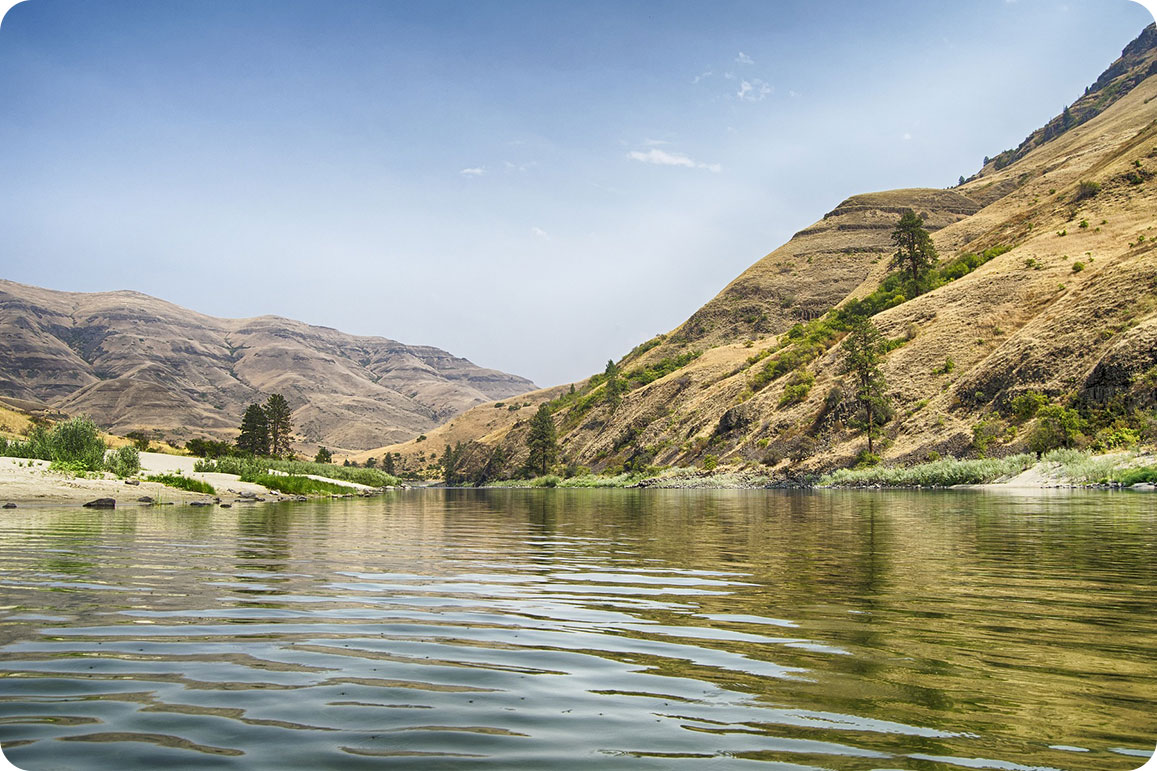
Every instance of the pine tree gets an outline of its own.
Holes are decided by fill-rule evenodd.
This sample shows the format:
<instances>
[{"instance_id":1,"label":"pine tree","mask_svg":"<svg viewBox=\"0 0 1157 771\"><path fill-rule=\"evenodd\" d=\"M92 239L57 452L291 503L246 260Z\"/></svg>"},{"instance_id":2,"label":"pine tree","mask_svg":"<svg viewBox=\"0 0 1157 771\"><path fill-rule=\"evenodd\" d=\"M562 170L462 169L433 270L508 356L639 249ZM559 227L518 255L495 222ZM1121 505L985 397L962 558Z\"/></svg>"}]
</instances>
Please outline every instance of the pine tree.
<instances>
[{"instance_id":1,"label":"pine tree","mask_svg":"<svg viewBox=\"0 0 1157 771\"><path fill-rule=\"evenodd\" d=\"M880 367L887 349L886 342L874 324L864 316L853 319L851 330L842 343L843 357L841 369L843 373L852 375L855 388L854 395L858 410L853 425L866 431L868 443L868 453L873 455L873 438L879 428L889 417L891 411L888 397L885 392L886 384Z\"/></svg>"},{"instance_id":2,"label":"pine tree","mask_svg":"<svg viewBox=\"0 0 1157 771\"><path fill-rule=\"evenodd\" d=\"M440 463L443 470L445 485L457 485L464 479L459 470L466 457L466 445L460 441L454 446L446 445Z\"/></svg>"},{"instance_id":3,"label":"pine tree","mask_svg":"<svg viewBox=\"0 0 1157 771\"><path fill-rule=\"evenodd\" d=\"M327 464L332 462L332 452L324 446L320 446L314 460L315 463L325 463Z\"/></svg>"},{"instance_id":4,"label":"pine tree","mask_svg":"<svg viewBox=\"0 0 1157 771\"><path fill-rule=\"evenodd\" d=\"M531 472L540 475L546 475L551 465L556 460L558 453L557 435L553 419L549 408L543 403L530 421L530 427L526 442L529 450L527 465Z\"/></svg>"},{"instance_id":5,"label":"pine tree","mask_svg":"<svg viewBox=\"0 0 1157 771\"><path fill-rule=\"evenodd\" d=\"M282 457L290 452L290 437L292 430L291 410L285 398L280 394L275 393L269 396L264 409L268 424L269 442L269 454L275 457Z\"/></svg>"},{"instance_id":6,"label":"pine tree","mask_svg":"<svg viewBox=\"0 0 1157 771\"><path fill-rule=\"evenodd\" d=\"M241 422L240 433L236 443L238 448L242 451L257 456L265 456L270 454L270 441L268 420L266 413L259 404L250 404L246 409Z\"/></svg>"},{"instance_id":7,"label":"pine tree","mask_svg":"<svg viewBox=\"0 0 1157 771\"><path fill-rule=\"evenodd\" d=\"M909 271L913 281L918 281L920 277L936 264L937 255L930 236L923 226L924 220L910 209L905 210L890 237L897 248L888 267Z\"/></svg>"},{"instance_id":8,"label":"pine tree","mask_svg":"<svg viewBox=\"0 0 1157 771\"><path fill-rule=\"evenodd\" d=\"M391 453L386 453L382 461L382 470L389 475L395 475L395 464L394 455Z\"/></svg>"},{"instance_id":9,"label":"pine tree","mask_svg":"<svg viewBox=\"0 0 1157 771\"><path fill-rule=\"evenodd\" d=\"M605 395L604 400L610 407L612 412L617 408L621 401L621 395L623 390L622 383L619 377L619 369L613 360L608 360L604 373L606 380Z\"/></svg>"}]
</instances>

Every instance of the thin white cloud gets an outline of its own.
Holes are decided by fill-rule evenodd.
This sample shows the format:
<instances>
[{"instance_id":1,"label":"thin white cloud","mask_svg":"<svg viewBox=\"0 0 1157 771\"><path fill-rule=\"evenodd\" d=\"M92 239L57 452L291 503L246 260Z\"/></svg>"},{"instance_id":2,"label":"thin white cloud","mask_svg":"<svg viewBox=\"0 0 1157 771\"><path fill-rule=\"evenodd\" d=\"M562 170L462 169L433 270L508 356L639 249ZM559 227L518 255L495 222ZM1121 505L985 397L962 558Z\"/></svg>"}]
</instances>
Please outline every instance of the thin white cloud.
<instances>
[{"instance_id":1,"label":"thin white cloud","mask_svg":"<svg viewBox=\"0 0 1157 771\"><path fill-rule=\"evenodd\" d=\"M736 93L737 98L743 101L754 102L761 101L772 93L772 87L765 82L759 79L752 79L751 81L745 80L741 81L739 89Z\"/></svg>"},{"instance_id":2,"label":"thin white cloud","mask_svg":"<svg viewBox=\"0 0 1157 771\"><path fill-rule=\"evenodd\" d=\"M902 140L906 141L913 139L911 133L906 132L902 135Z\"/></svg>"},{"instance_id":3,"label":"thin white cloud","mask_svg":"<svg viewBox=\"0 0 1157 771\"><path fill-rule=\"evenodd\" d=\"M460 170L459 174L466 177L483 175L487 172L484 167L475 167L471 168L465 168Z\"/></svg>"},{"instance_id":4,"label":"thin white cloud","mask_svg":"<svg viewBox=\"0 0 1157 771\"><path fill-rule=\"evenodd\" d=\"M531 233L535 236L544 240L550 240L550 236L542 229L536 226L531 228Z\"/></svg>"},{"instance_id":5,"label":"thin white cloud","mask_svg":"<svg viewBox=\"0 0 1157 771\"><path fill-rule=\"evenodd\" d=\"M677 153L670 153L660 149L654 148L645 152L637 150L631 151L626 155L630 159L653 165L670 166L709 170L714 173L719 173L722 169L720 164L708 164L697 161L685 155Z\"/></svg>"},{"instance_id":6,"label":"thin white cloud","mask_svg":"<svg viewBox=\"0 0 1157 771\"><path fill-rule=\"evenodd\" d=\"M694 77L691 81L692 84L697 84L714 74L712 70L707 70Z\"/></svg>"},{"instance_id":7,"label":"thin white cloud","mask_svg":"<svg viewBox=\"0 0 1157 771\"><path fill-rule=\"evenodd\" d=\"M742 52L739 52L735 60L736 63L744 65L753 65L754 61L751 57L746 54Z\"/></svg>"},{"instance_id":8,"label":"thin white cloud","mask_svg":"<svg viewBox=\"0 0 1157 771\"><path fill-rule=\"evenodd\" d=\"M652 147L666 145L672 144L669 140L654 139L645 139L643 143L645 146Z\"/></svg>"}]
</instances>

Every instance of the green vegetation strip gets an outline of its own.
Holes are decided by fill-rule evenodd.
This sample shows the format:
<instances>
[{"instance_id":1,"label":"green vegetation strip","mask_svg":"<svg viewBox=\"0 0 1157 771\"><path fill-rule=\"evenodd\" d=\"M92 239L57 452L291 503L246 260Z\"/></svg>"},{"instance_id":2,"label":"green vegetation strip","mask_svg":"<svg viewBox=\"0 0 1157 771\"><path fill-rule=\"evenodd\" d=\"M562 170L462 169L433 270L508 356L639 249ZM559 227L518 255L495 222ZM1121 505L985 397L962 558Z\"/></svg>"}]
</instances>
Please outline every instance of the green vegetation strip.
<instances>
[{"instance_id":1,"label":"green vegetation strip","mask_svg":"<svg viewBox=\"0 0 1157 771\"><path fill-rule=\"evenodd\" d=\"M212 486L205 482L178 474L165 473L147 476L147 481L157 482L172 487L192 492L210 495L216 495L216 490Z\"/></svg>"},{"instance_id":2,"label":"green vegetation strip","mask_svg":"<svg viewBox=\"0 0 1157 771\"><path fill-rule=\"evenodd\" d=\"M982 484L1018 474L1037 463L1037 455L1026 453L1001 458L960 460L949 458L908 467L874 467L837 470L820 478L818 486L852 487L871 486L894 487L944 487L963 484Z\"/></svg>"},{"instance_id":3,"label":"green vegetation strip","mask_svg":"<svg viewBox=\"0 0 1157 771\"><path fill-rule=\"evenodd\" d=\"M216 472L234 474L242 477L265 474L271 469L293 475L313 475L375 487L397 486L401 483L397 477L377 469L340 466L331 464L238 456L198 460L193 468L200 472ZM349 488L343 488L343 492L349 492Z\"/></svg>"},{"instance_id":4,"label":"green vegetation strip","mask_svg":"<svg viewBox=\"0 0 1157 771\"><path fill-rule=\"evenodd\" d=\"M354 489L348 486L314 479L302 476L286 476L264 473L266 474L241 474L241 481L258 484L269 489L292 495L342 495L354 492Z\"/></svg>"}]
</instances>

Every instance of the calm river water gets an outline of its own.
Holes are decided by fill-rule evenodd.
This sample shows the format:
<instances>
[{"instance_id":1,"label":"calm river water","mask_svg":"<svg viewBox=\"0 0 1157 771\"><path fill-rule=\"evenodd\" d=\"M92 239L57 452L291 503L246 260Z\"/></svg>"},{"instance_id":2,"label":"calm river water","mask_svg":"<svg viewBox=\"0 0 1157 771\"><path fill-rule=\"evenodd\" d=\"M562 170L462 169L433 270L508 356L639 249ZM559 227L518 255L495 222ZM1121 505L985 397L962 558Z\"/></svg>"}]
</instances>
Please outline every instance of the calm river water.
<instances>
[{"instance_id":1,"label":"calm river water","mask_svg":"<svg viewBox=\"0 0 1157 771\"><path fill-rule=\"evenodd\" d=\"M396 492L376 499L210 510L173 507L96 512L73 508L16 509L0 516L0 738L7 759L23 769L691 768L860 769L1135 769L1153 753L1157 735L1157 496L1138 493L1037 494L725 491L423 491Z\"/></svg>"}]
</instances>

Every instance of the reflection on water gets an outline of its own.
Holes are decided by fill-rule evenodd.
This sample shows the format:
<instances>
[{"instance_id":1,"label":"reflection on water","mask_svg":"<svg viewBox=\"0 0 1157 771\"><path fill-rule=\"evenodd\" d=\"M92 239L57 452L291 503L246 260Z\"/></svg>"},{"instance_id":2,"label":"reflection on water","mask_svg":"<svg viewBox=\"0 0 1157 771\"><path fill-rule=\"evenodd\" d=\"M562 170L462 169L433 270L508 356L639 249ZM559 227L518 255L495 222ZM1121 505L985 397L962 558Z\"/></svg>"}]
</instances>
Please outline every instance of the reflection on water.
<instances>
[{"instance_id":1,"label":"reflection on water","mask_svg":"<svg viewBox=\"0 0 1157 771\"><path fill-rule=\"evenodd\" d=\"M1152 753L1157 736L1157 588L1151 562L1157 531L1157 498L1131 494L1001 495L996 494L719 491L433 491L402 492L386 498L220 511L169 508L95 512L73 509L15 510L0 519L0 739L9 759L24 769L289 768L690 768L744 766L780 769L1134 769Z\"/></svg>"}]
</instances>

